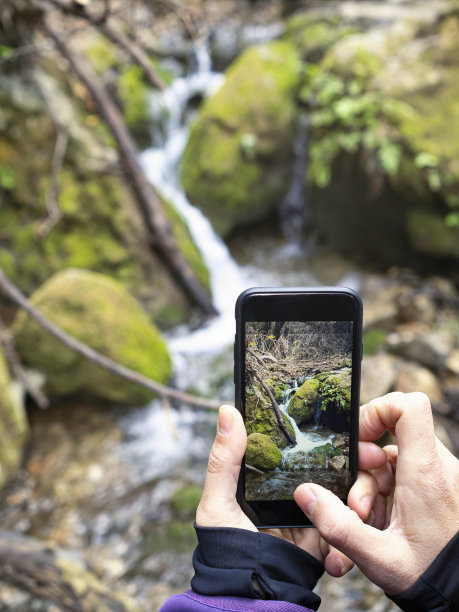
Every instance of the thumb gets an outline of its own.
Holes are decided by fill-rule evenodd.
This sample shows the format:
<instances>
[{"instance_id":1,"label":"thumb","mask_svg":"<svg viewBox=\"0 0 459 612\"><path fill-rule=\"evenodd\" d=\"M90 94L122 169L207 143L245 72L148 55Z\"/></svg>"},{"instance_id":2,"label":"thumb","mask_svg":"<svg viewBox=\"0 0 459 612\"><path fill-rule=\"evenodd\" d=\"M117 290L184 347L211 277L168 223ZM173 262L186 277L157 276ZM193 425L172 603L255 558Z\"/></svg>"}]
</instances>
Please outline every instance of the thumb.
<instances>
[{"instance_id":1,"label":"thumb","mask_svg":"<svg viewBox=\"0 0 459 612\"><path fill-rule=\"evenodd\" d=\"M199 526L226 526L240 527L240 521L245 519L252 525L242 512L236 500L237 485L242 461L247 446L247 433L241 415L237 409L229 405L222 405L219 411L216 438L210 454L205 484L201 500L197 512L196 521Z\"/></svg>"},{"instance_id":2,"label":"thumb","mask_svg":"<svg viewBox=\"0 0 459 612\"><path fill-rule=\"evenodd\" d=\"M363 572L374 582L378 585L378 577L381 572L382 559L388 559L394 546L393 536L378 530L362 522L359 516L330 491L317 484L301 484L296 490L294 496L296 502L318 530L321 536L332 546L338 549L358 565Z\"/></svg>"}]
</instances>

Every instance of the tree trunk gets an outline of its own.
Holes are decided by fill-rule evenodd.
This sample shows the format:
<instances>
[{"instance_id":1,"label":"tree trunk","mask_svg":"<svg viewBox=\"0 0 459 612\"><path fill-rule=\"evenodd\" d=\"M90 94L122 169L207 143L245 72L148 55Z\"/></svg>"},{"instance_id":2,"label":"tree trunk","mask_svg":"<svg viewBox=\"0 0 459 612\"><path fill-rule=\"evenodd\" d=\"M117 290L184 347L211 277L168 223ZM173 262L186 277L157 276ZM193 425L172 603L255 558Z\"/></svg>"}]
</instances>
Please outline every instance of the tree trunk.
<instances>
[{"instance_id":1,"label":"tree trunk","mask_svg":"<svg viewBox=\"0 0 459 612\"><path fill-rule=\"evenodd\" d=\"M67 45L45 22L43 27L47 34L52 38L61 54L66 58L77 75L85 85L98 106L100 115L105 121L115 137L126 170L127 176L137 196L137 200L141 207L150 235L151 246L161 255L179 284L194 304L198 305L207 315L215 315L216 311L207 292L198 280L190 265L179 248L173 236L170 224L164 212L162 203L144 173L138 161L136 148L120 112L107 92L100 84L89 66L82 57L76 55Z\"/></svg>"}]
</instances>

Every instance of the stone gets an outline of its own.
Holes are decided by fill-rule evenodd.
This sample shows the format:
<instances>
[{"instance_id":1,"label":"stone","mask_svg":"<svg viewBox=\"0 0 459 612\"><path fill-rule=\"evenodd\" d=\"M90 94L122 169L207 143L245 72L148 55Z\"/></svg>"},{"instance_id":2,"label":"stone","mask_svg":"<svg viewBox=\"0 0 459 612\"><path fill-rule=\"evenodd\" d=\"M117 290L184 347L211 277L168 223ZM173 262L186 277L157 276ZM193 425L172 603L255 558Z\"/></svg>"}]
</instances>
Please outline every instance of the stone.
<instances>
[{"instance_id":1,"label":"stone","mask_svg":"<svg viewBox=\"0 0 459 612\"><path fill-rule=\"evenodd\" d=\"M13 384L2 351L0 347L0 489L13 477L21 465L24 447L28 436L28 425L24 409L13 389Z\"/></svg>"},{"instance_id":2,"label":"stone","mask_svg":"<svg viewBox=\"0 0 459 612\"><path fill-rule=\"evenodd\" d=\"M340 455L342 456L336 456L330 459L328 463L329 470L330 469L339 472L343 470L348 468L349 459L347 457Z\"/></svg>"},{"instance_id":3,"label":"stone","mask_svg":"<svg viewBox=\"0 0 459 612\"><path fill-rule=\"evenodd\" d=\"M305 423L309 423L314 421L317 408L317 403L319 399L318 393L320 384L320 382L316 377L305 381L292 397L289 403L288 412L290 416L294 419L297 424Z\"/></svg>"},{"instance_id":4,"label":"stone","mask_svg":"<svg viewBox=\"0 0 459 612\"><path fill-rule=\"evenodd\" d=\"M451 332L448 328L439 326L423 334L417 333L415 325L409 330L406 326L400 334L391 341L391 348L393 352L405 358L416 362L438 372L444 371L447 367L446 362L453 350L454 346L454 341Z\"/></svg>"},{"instance_id":5,"label":"stone","mask_svg":"<svg viewBox=\"0 0 459 612\"><path fill-rule=\"evenodd\" d=\"M361 404L364 404L375 398L382 396L392 390L395 381L396 373L396 359L392 356L384 354L380 354L372 356L364 356L362 361L360 399Z\"/></svg>"},{"instance_id":6,"label":"stone","mask_svg":"<svg viewBox=\"0 0 459 612\"><path fill-rule=\"evenodd\" d=\"M287 191L298 115L295 97L299 87L301 73L298 53L293 45L284 41L276 41L247 48L227 70L225 83L215 94L204 102L197 119L192 127L182 160L182 182L189 199L208 216L217 232L226 237L237 226L253 223L271 214Z\"/></svg>"},{"instance_id":7,"label":"stone","mask_svg":"<svg viewBox=\"0 0 459 612\"><path fill-rule=\"evenodd\" d=\"M348 446L349 442L349 436L344 434L337 434L334 439L333 441L333 445L334 449L342 448L343 447Z\"/></svg>"},{"instance_id":8,"label":"stone","mask_svg":"<svg viewBox=\"0 0 459 612\"><path fill-rule=\"evenodd\" d=\"M455 374L459 375L459 349L454 349L451 353L446 360L446 366L448 370Z\"/></svg>"},{"instance_id":9,"label":"stone","mask_svg":"<svg viewBox=\"0 0 459 612\"><path fill-rule=\"evenodd\" d=\"M169 380L172 372L171 359L166 345L159 331L139 304L119 282L97 273L76 269L68 269L57 273L31 296L30 301L42 314L65 331L116 362L163 384ZM25 364L43 373L46 378L45 391L52 399L75 394L98 397L111 401L132 404L146 404L153 396L152 392L103 369L67 347L53 337L22 311L14 323L13 331L18 351Z\"/></svg>"},{"instance_id":10,"label":"stone","mask_svg":"<svg viewBox=\"0 0 459 612\"><path fill-rule=\"evenodd\" d=\"M440 383L434 374L430 370L415 363L404 363L399 366L395 384L395 390L406 393L419 391L425 393L429 398L432 404L442 402L442 393Z\"/></svg>"},{"instance_id":11,"label":"stone","mask_svg":"<svg viewBox=\"0 0 459 612\"><path fill-rule=\"evenodd\" d=\"M282 460L282 454L280 450L268 436L260 433L252 433L247 440L247 448L245 458L247 463L253 467L266 471L270 471L273 470L279 466Z\"/></svg>"}]
</instances>

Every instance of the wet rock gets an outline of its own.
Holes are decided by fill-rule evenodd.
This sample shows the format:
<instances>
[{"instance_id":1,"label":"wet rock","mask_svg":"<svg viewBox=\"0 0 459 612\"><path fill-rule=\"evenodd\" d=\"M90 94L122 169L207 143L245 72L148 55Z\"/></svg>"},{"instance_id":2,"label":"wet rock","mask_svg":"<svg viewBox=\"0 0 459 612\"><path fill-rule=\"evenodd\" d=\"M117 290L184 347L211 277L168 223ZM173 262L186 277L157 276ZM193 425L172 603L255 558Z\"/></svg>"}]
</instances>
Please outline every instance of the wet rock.
<instances>
[{"instance_id":1,"label":"wet rock","mask_svg":"<svg viewBox=\"0 0 459 612\"><path fill-rule=\"evenodd\" d=\"M201 208L210 219L215 229L222 235L228 235L236 226L251 223L269 215L286 193L298 112L295 102L295 95L300 83L299 58L295 49L290 43L278 41L248 48L227 71L225 83L214 96L205 101L199 116L192 129L182 160L182 182L190 201Z\"/></svg>"},{"instance_id":2,"label":"wet rock","mask_svg":"<svg viewBox=\"0 0 459 612\"><path fill-rule=\"evenodd\" d=\"M297 424L314 422L316 411L319 398L318 394L319 390L320 382L317 378L312 378L304 382L302 386L298 389L289 402L288 413L294 419Z\"/></svg>"},{"instance_id":3,"label":"wet rock","mask_svg":"<svg viewBox=\"0 0 459 612\"><path fill-rule=\"evenodd\" d=\"M18 394L14 392L12 383L4 356L0 346L0 489L15 475L21 464L24 446L27 438L28 430L28 425L24 409L18 397Z\"/></svg>"},{"instance_id":4,"label":"wet rock","mask_svg":"<svg viewBox=\"0 0 459 612\"><path fill-rule=\"evenodd\" d=\"M328 467L332 470L338 472L348 468L349 459L347 457L340 455L342 456L336 456L330 459L328 463Z\"/></svg>"},{"instance_id":5,"label":"wet rock","mask_svg":"<svg viewBox=\"0 0 459 612\"><path fill-rule=\"evenodd\" d=\"M253 433L248 437L247 441L246 462L253 467L266 471L274 470L275 468L279 466L282 460L282 453L269 437L260 433Z\"/></svg>"},{"instance_id":6,"label":"wet rock","mask_svg":"<svg viewBox=\"0 0 459 612\"><path fill-rule=\"evenodd\" d=\"M171 374L171 361L167 347L159 332L143 309L121 284L105 276L84 270L68 269L56 274L31 296L31 303L47 317L64 330L115 361L161 383L166 383ZM151 391L128 382L94 364L52 337L24 313L20 313L14 326L15 339L19 353L26 364L42 372L46 377L46 392L52 397L60 397L78 393L124 403L137 404L145 403L153 397Z\"/></svg>"},{"instance_id":7,"label":"wet rock","mask_svg":"<svg viewBox=\"0 0 459 612\"><path fill-rule=\"evenodd\" d=\"M336 435L333 441L333 448L336 449L348 446L349 442L349 436L344 434L339 434L337 435Z\"/></svg>"},{"instance_id":8,"label":"wet rock","mask_svg":"<svg viewBox=\"0 0 459 612\"><path fill-rule=\"evenodd\" d=\"M395 386L396 390L406 393L420 391L427 394L432 404L437 404L442 402L442 393L440 384L437 378L433 375L431 371L426 368L413 363L403 363L398 370Z\"/></svg>"},{"instance_id":9,"label":"wet rock","mask_svg":"<svg viewBox=\"0 0 459 612\"><path fill-rule=\"evenodd\" d=\"M363 405L372 399L382 396L392 389L395 381L396 371L396 359L390 355L382 354L373 356L364 357L362 361L361 379L360 400Z\"/></svg>"},{"instance_id":10,"label":"wet rock","mask_svg":"<svg viewBox=\"0 0 459 612\"><path fill-rule=\"evenodd\" d=\"M310 451L307 455L307 460L309 465L318 466L325 466L325 465L331 454L332 448L331 443L326 444L321 446L316 447Z\"/></svg>"}]
</instances>

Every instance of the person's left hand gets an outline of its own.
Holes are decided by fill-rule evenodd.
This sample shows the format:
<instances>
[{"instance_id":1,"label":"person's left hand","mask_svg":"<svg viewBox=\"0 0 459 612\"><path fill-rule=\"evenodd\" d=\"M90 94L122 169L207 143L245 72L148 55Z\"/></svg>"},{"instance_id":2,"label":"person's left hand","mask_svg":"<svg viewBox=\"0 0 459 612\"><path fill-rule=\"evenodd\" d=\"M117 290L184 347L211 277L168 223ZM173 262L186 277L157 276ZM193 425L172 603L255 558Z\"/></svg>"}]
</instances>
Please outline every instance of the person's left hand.
<instances>
[{"instance_id":1,"label":"person's left hand","mask_svg":"<svg viewBox=\"0 0 459 612\"><path fill-rule=\"evenodd\" d=\"M196 522L197 526L216 527L230 527L258 531L256 527L244 513L236 500L237 483L247 443L247 436L242 417L237 409L229 405L223 405L219 411L216 439L210 454L206 479L202 497L196 512ZM371 510L378 491L377 481L368 470L382 467L386 462L386 453L375 444L368 442L359 442L359 469L357 481L350 490L348 497L348 506L357 513L363 521L369 520ZM325 569L330 575L338 577L348 572L353 566L353 562L341 552L326 543L315 528L285 528L262 530L292 543L309 553L325 564Z\"/></svg>"}]
</instances>

